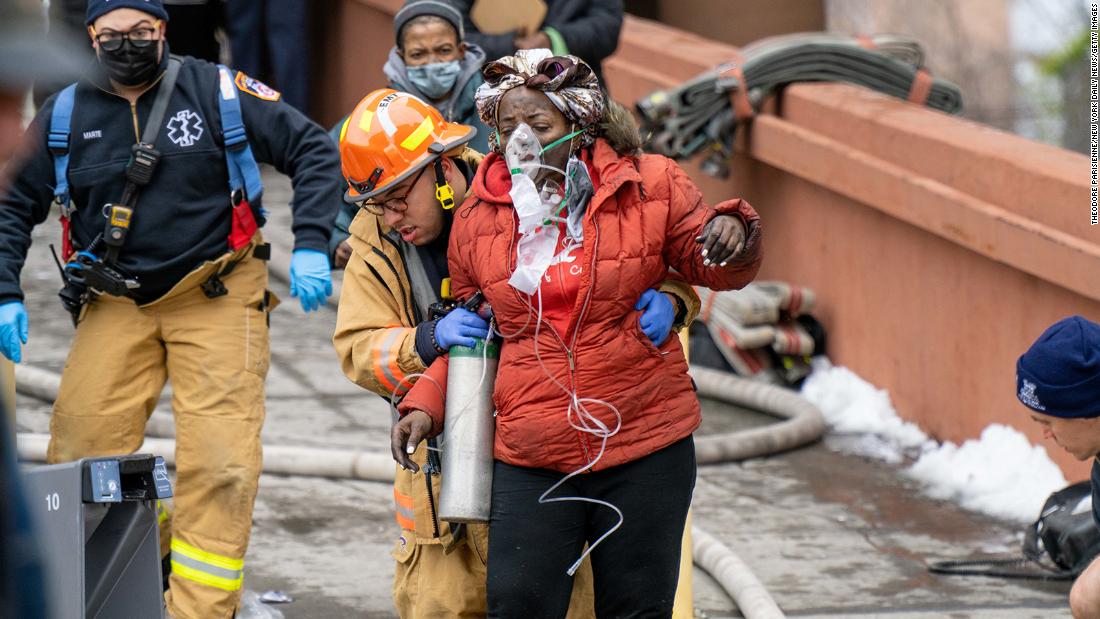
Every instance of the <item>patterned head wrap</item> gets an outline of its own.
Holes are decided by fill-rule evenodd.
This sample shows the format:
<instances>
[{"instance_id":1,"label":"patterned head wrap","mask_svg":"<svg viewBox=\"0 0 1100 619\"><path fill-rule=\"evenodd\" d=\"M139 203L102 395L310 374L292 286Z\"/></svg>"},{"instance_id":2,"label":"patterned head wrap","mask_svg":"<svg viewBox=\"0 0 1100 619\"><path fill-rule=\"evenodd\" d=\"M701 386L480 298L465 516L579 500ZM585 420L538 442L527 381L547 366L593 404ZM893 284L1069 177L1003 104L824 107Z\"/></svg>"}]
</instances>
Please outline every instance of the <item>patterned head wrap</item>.
<instances>
[{"instance_id":1,"label":"patterned head wrap","mask_svg":"<svg viewBox=\"0 0 1100 619\"><path fill-rule=\"evenodd\" d=\"M477 90L475 97L479 118L489 127L496 128L499 103L505 93L514 88L523 86L542 91L567 119L586 131L580 138L581 147L594 143L599 121L603 119L605 100L597 79L590 66L575 55L555 56L547 49L518 50L514 56L507 56L487 64L483 70L485 81ZM500 151L495 130L488 139L493 150Z\"/></svg>"}]
</instances>

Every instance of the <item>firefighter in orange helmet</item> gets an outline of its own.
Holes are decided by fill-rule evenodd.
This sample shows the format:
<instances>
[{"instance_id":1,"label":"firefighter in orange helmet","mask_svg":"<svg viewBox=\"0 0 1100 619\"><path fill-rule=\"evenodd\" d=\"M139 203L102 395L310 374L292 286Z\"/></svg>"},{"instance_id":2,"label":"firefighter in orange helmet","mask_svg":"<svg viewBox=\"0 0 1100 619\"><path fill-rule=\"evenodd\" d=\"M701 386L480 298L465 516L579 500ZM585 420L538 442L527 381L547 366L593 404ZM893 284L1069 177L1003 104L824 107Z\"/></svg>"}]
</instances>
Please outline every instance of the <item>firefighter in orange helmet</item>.
<instances>
[{"instance_id":1,"label":"firefighter in orange helmet","mask_svg":"<svg viewBox=\"0 0 1100 619\"><path fill-rule=\"evenodd\" d=\"M343 172L347 182L346 200L361 207L350 227L349 243L354 250L345 271L334 341L345 374L357 384L384 397L401 396L412 384L406 377L423 371L447 346L470 336L484 336L488 327L484 320L469 312L455 311L442 320L430 320L428 306L439 301L447 272L446 250L455 201L461 201L482 155L465 147L477 131L473 128L444 121L439 112L416 97L388 89L371 92L358 105L339 130ZM422 468L417 472L397 469L394 486L395 516L401 530L392 554L397 561L393 590L394 603L401 617L485 617L485 568L488 546L486 525L451 525L438 519L434 510L440 491L438 455L422 444L413 456Z\"/></svg>"}]
</instances>

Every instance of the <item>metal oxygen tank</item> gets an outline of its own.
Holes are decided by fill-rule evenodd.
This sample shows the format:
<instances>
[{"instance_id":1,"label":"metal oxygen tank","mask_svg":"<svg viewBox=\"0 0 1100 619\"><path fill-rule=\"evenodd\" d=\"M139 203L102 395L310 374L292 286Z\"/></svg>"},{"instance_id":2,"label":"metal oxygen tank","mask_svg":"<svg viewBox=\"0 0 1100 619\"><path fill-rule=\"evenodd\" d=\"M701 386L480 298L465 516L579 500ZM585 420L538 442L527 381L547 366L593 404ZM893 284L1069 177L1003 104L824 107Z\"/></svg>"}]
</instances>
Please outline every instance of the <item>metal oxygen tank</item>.
<instances>
[{"instance_id":1,"label":"metal oxygen tank","mask_svg":"<svg viewBox=\"0 0 1100 619\"><path fill-rule=\"evenodd\" d=\"M499 340L478 340L474 348L460 346L450 347L442 452L442 468L439 519L448 522L488 522L491 500L495 422L492 396L500 354ZM476 311L476 304L467 302L467 310Z\"/></svg>"}]
</instances>

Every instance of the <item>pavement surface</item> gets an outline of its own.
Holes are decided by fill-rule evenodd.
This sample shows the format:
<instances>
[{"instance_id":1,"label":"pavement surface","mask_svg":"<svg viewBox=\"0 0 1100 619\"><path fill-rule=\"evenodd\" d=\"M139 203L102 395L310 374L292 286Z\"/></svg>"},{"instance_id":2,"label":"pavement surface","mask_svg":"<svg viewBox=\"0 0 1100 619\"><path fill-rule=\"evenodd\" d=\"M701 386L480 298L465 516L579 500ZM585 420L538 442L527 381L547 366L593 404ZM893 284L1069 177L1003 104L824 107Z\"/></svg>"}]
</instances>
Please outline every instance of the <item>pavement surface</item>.
<instances>
[{"instance_id":1,"label":"pavement surface","mask_svg":"<svg viewBox=\"0 0 1100 619\"><path fill-rule=\"evenodd\" d=\"M1067 618L1067 584L931 575L925 567L929 561L988 553L1018 553L1021 525L993 520L929 498L895 466L841 453L845 437L828 437L823 442L797 451L742 463L700 467L693 506L693 521L730 547L747 563L790 617L991 618ZM393 561L389 553L399 532L392 514L392 487L381 483L263 475L255 508L253 533L246 561L246 589L287 591L296 601L279 607L287 618L395 617L390 598ZM265 444L331 447L388 453L389 409L381 399L360 389L342 376L330 342L336 315L330 309L306 316L283 283L273 279L271 287L285 302L272 316L272 361L268 381ZM28 364L61 372L72 334L71 322L58 303L59 278L47 246L58 242L59 228L54 218L36 230L23 281L31 323L30 341L23 356ZM290 250L288 180L267 169L265 202L273 217L264 233L285 256ZM696 617L741 617L731 598L697 567L692 578ZM768 423L763 415L713 402L704 402L703 434ZM20 395L16 408L19 431L48 432L49 405ZM168 388L156 414L170 414Z\"/></svg>"}]
</instances>

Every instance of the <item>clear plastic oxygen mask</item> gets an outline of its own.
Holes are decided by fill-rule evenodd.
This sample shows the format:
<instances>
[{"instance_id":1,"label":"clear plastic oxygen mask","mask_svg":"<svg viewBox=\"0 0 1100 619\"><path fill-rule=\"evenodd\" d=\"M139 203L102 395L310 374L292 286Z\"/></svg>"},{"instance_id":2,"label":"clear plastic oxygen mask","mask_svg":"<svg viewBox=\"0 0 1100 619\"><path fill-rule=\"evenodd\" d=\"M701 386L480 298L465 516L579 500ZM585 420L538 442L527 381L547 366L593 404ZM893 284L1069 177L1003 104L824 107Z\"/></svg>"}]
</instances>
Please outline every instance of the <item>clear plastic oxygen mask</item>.
<instances>
[{"instance_id":1,"label":"clear plastic oxygen mask","mask_svg":"<svg viewBox=\"0 0 1100 619\"><path fill-rule=\"evenodd\" d=\"M528 176L532 181L536 178L538 171L542 166L542 148L532 129L526 123L520 123L510 135L504 151L505 160L512 175L522 173Z\"/></svg>"},{"instance_id":2,"label":"clear plastic oxygen mask","mask_svg":"<svg viewBox=\"0 0 1100 619\"><path fill-rule=\"evenodd\" d=\"M512 286L529 295L534 294L553 258L560 233L556 222L565 220L559 216L567 191L555 180L546 180L541 191L535 184L534 180L542 169L547 169L560 173L563 179L566 172L543 162L543 154L549 150L566 143L581 132L573 132L542 148L531 127L521 122L512 132L505 147L505 160L511 174L512 187L509 192L518 220L517 229L521 236L517 244L516 269L509 281Z\"/></svg>"}]
</instances>

